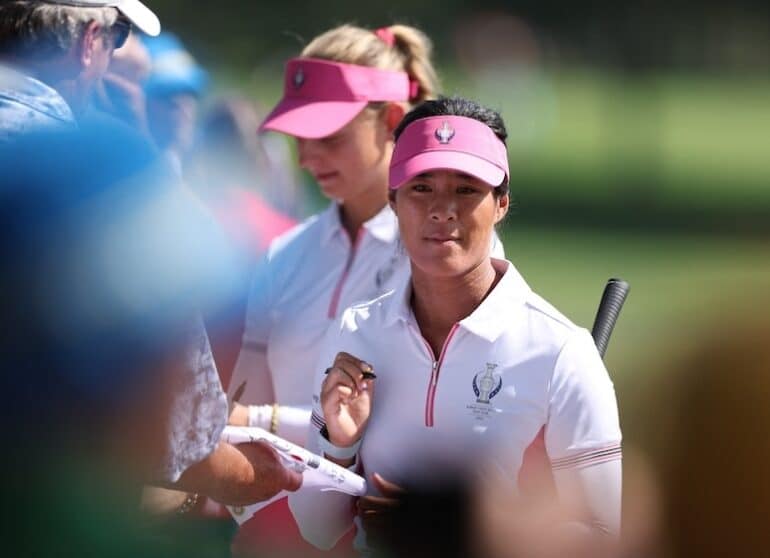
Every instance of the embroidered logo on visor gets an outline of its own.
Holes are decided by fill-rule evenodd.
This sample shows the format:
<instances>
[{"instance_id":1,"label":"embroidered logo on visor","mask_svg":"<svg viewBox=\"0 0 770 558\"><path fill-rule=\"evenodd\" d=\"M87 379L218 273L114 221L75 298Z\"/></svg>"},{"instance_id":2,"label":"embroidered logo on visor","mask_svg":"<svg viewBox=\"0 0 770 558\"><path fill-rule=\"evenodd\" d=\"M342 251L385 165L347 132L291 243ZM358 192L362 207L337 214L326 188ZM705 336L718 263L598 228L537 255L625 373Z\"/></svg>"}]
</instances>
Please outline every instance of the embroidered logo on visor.
<instances>
[{"instance_id":1,"label":"embroidered logo on visor","mask_svg":"<svg viewBox=\"0 0 770 558\"><path fill-rule=\"evenodd\" d=\"M302 68L298 68L293 77L293 84L295 89L301 88L305 81L305 75Z\"/></svg>"},{"instance_id":2,"label":"embroidered logo on visor","mask_svg":"<svg viewBox=\"0 0 770 558\"><path fill-rule=\"evenodd\" d=\"M455 135L455 131L450 125L447 121L444 121L441 127L436 129L435 136L440 144L448 144L452 139Z\"/></svg>"}]
</instances>

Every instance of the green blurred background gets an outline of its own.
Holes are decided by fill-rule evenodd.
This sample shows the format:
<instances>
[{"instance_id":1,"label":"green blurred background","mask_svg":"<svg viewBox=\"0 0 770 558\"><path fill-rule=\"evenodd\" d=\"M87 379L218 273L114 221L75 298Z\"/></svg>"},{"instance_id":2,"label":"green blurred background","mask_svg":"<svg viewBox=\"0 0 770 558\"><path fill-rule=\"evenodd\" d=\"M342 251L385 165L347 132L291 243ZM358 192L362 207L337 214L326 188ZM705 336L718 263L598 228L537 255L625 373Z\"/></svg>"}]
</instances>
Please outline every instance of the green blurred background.
<instances>
[{"instance_id":1,"label":"green blurred background","mask_svg":"<svg viewBox=\"0 0 770 558\"><path fill-rule=\"evenodd\" d=\"M524 2L476 1L472 5L457 0L377 3L300 1L203 3L186 0L156 0L151 3L167 29L176 32L214 77L213 94L241 91L269 108L280 96L282 64L315 35L339 23L352 22L374 28L397 21L422 27L434 39L438 65L446 93L462 93L502 110L510 132L510 152L515 210L501 231L507 253L535 289L575 321L590 327L606 278L619 276L631 283L631 293L605 358L618 392L626 443L653 453L663 436L656 418L680 356L698 345L704 333L745 314L763 312L758 301L770 288L770 13L767 3L681 2Z\"/></svg>"}]
</instances>

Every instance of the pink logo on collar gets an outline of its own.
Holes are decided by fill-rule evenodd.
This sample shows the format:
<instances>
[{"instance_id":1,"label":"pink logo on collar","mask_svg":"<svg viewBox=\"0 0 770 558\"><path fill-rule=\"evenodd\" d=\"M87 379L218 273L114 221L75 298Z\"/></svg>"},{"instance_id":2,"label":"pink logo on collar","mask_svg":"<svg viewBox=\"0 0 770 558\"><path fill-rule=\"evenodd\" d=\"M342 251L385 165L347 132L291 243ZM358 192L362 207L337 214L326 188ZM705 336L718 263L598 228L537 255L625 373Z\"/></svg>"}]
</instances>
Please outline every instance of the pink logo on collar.
<instances>
[{"instance_id":1,"label":"pink logo on collar","mask_svg":"<svg viewBox=\"0 0 770 558\"><path fill-rule=\"evenodd\" d=\"M446 120L445 120L440 128L437 128L434 134L439 143L444 144L448 144L452 139L455 135L455 131Z\"/></svg>"}]
</instances>

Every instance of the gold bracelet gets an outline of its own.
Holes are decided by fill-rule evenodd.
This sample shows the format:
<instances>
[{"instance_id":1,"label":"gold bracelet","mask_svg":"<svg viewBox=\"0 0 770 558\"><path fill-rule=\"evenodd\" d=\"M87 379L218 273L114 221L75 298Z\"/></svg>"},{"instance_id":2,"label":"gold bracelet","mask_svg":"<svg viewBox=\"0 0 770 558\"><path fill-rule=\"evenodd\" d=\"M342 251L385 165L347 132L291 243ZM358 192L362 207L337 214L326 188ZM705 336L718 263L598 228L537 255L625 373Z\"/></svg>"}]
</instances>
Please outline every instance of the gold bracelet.
<instances>
[{"instance_id":1,"label":"gold bracelet","mask_svg":"<svg viewBox=\"0 0 770 558\"><path fill-rule=\"evenodd\" d=\"M177 511L178 514L185 514L192 510L196 505L199 499L199 493L189 493L186 498Z\"/></svg>"},{"instance_id":2,"label":"gold bracelet","mask_svg":"<svg viewBox=\"0 0 770 558\"><path fill-rule=\"evenodd\" d=\"M278 417L279 413L279 406L276 402L272 406L272 410L270 426L269 432L273 434L277 434L279 421Z\"/></svg>"}]
</instances>

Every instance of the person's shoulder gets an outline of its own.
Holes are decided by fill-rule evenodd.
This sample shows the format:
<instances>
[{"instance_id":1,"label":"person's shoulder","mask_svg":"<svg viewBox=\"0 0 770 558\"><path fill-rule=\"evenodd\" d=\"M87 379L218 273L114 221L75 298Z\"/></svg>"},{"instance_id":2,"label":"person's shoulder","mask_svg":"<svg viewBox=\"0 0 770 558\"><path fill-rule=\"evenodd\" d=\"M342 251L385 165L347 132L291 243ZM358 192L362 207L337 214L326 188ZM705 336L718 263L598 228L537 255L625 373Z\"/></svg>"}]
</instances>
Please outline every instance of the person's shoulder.
<instances>
[{"instance_id":1,"label":"person's shoulder","mask_svg":"<svg viewBox=\"0 0 770 558\"><path fill-rule=\"evenodd\" d=\"M531 290L525 300L525 305L532 319L540 321L558 331L564 332L566 336L581 328L573 322L540 295Z\"/></svg>"},{"instance_id":2,"label":"person's shoulder","mask_svg":"<svg viewBox=\"0 0 770 558\"><path fill-rule=\"evenodd\" d=\"M272 240L268 249L268 256L270 260L286 258L292 254L302 250L310 245L317 245L321 227L322 227L321 214L316 214L295 225Z\"/></svg>"},{"instance_id":3,"label":"person's shoulder","mask_svg":"<svg viewBox=\"0 0 770 558\"><path fill-rule=\"evenodd\" d=\"M509 294L510 300L506 301L505 305L512 304L511 311L505 313L506 319L510 322L508 330L518 332L525 335L531 335L538 344L546 343L552 345L558 351L575 333L584 329L573 322L548 301L530 288L511 263L507 273L511 273L510 284L514 285ZM520 310L515 310L516 306Z\"/></svg>"},{"instance_id":4,"label":"person's shoulder","mask_svg":"<svg viewBox=\"0 0 770 558\"><path fill-rule=\"evenodd\" d=\"M349 331L357 331L363 328L370 328L381 329L387 320L391 309L391 305L396 303L396 294L394 290L390 290L374 298L354 304L345 309L342 315L341 322L341 327Z\"/></svg>"},{"instance_id":5,"label":"person's shoulder","mask_svg":"<svg viewBox=\"0 0 770 558\"><path fill-rule=\"evenodd\" d=\"M543 298L535 293L531 293L526 302L530 318L529 328L532 333L532 342L548 348L548 352L555 358L554 367L558 361L566 363L575 362L594 363L598 362L601 367L601 359L598 355L593 337L588 329L573 322Z\"/></svg>"}]
</instances>

